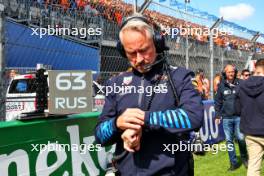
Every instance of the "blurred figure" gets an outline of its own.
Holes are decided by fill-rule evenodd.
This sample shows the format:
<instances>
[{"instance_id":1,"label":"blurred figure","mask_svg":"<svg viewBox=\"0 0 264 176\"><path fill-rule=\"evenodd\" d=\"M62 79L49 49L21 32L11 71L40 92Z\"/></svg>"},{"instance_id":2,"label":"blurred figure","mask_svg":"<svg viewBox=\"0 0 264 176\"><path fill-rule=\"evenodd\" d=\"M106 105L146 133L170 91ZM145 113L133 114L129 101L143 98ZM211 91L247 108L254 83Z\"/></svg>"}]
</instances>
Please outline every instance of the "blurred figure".
<instances>
[{"instance_id":1,"label":"blurred figure","mask_svg":"<svg viewBox=\"0 0 264 176\"><path fill-rule=\"evenodd\" d=\"M61 0L60 3L60 5L65 9L63 10L67 10L70 6L70 4L68 0Z\"/></svg>"},{"instance_id":2,"label":"blurred figure","mask_svg":"<svg viewBox=\"0 0 264 176\"><path fill-rule=\"evenodd\" d=\"M9 78L12 79L16 76L17 72L17 71L12 69L11 71L10 69Z\"/></svg>"},{"instance_id":3,"label":"blurred figure","mask_svg":"<svg viewBox=\"0 0 264 176\"><path fill-rule=\"evenodd\" d=\"M218 89L218 87L221 81L221 77L220 73L217 73L215 76L213 83L214 94L216 94L216 93Z\"/></svg>"},{"instance_id":4,"label":"blurred figure","mask_svg":"<svg viewBox=\"0 0 264 176\"><path fill-rule=\"evenodd\" d=\"M13 69L9 71L8 80L8 86L10 84L13 78L17 75L17 71Z\"/></svg>"},{"instance_id":5,"label":"blurred figure","mask_svg":"<svg viewBox=\"0 0 264 176\"><path fill-rule=\"evenodd\" d=\"M236 99L236 109L237 113L241 115L241 131L245 134L246 138L246 143L249 156L248 165L247 176L260 176L261 166L261 162L263 158L264 152L264 59L262 59L257 61L256 65L255 74L247 80L242 82L238 88L238 93Z\"/></svg>"},{"instance_id":6,"label":"blurred figure","mask_svg":"<svg viewBox=\"0 0 264 176\"><path fill-rule=\"evenodd\" d=\"M210 87L210 83L208 79L206 78L205 77L203 69L198 69L196 72L195 81L196 79L197 84L197 88L202 98L202 99L207 100L209 97Z\"/></svg>"},{"instance_id":7,"label":"blurred figure","mask_svg":"<svg viewBox=\"0 0 264 176\"><path fill-rule=\"evenodd\" d=\"M241 160L247 168L247 157L246 144L244 139L244 135L240 131L240 118L237 114L235 110L236 88L239 84L239 79L236 78L236 70L234 66L230 64L226 65L222 74L222 80L218 88L215 98L215 120L216 124L220 124L220 121L223 120L223 126L225 137L226 143L228 147L228 151L230 163L230 167L227 171L233 171L239 168L240 164L238 161L235 148L234 141L234 137L237 139L240 152Z\"/></svg>"},{"instance_id":8,"label":"blurred figure","mask_svg":"<svg viewBox=\"0 0 264 176\"><path fill-rule=\"evenodd\" d=\"M241 76L241 71L238 71L236 75L236 78L241 79L242 79Z\"/></svg>"},{"instance_id":9,"label":"blurred figure","mask_svg":"<svg viewBox=\"0 0 264 176\"><path fill-rule=\"evenodd\" d=\"M244 69L243 71L242 69L242 73L240 78L244 80L248 79L250 76L250 71L248 69Z\"/></svg>"}]
</instances>

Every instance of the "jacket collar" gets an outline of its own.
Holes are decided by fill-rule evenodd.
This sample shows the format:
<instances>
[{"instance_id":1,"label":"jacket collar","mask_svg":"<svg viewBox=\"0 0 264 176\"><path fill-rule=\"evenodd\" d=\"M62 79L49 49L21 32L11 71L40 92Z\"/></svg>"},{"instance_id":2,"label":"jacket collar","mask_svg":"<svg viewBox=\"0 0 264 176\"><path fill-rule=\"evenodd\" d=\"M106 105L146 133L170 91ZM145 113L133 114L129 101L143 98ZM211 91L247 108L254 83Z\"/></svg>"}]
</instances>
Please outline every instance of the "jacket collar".
<instances>
[{"instance_id":1,"label":"jacket collar","mask_svg":"<svg viewBox=\"0 0 264 176\"><path fill-rule=\"evenodd\" d=\"M224 84L229 87L234 87L238 85L239 85L239 79L237 78L236 77L232 83L229 83L225 78L224 83Z\"/></svg>"}]
</instances>

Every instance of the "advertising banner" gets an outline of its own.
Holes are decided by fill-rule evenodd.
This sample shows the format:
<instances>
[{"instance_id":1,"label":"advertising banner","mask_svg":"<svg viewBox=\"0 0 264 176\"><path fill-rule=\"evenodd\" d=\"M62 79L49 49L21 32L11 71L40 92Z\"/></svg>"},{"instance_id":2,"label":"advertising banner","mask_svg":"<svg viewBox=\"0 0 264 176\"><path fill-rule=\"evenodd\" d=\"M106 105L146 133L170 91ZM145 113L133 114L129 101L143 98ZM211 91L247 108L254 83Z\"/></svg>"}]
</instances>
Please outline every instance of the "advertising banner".
<instances>
[{"instance_id":1,"label":"advertising banner","mask_svg":"<svg viewBox=\"0 0 264 176\"><path fill-rule=\"evenodd\" d=\"M206 100L208 101L203 101L204 107L204 123L201 129L200 130L200 135L202 140L207 144L212 144L217 143L224 140L225 138L223 129L222 122L218 125L216 125L215 120L215 116L214 101L210 100Z\"/></svg>"}]
</instances>

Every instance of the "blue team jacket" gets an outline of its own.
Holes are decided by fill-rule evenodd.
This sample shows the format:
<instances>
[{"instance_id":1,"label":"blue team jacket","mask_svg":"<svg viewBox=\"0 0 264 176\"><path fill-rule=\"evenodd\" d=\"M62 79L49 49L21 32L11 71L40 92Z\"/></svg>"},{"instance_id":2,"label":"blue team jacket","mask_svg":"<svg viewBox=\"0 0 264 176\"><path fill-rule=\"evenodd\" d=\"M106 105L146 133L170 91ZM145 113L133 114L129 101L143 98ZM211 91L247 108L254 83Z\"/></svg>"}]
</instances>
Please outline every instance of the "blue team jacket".
<instances>
[{"instance_id":1,"label":"blue team jacket","mask_svg":"<svg viewBox=\"0 0 264 176\"><path fill-rule=\"evenodd\" d=\"M240 81L239 79L235 79L232 85L225 80L227 79L223 79L220 84L217 91L215 98L215 107L216 115L215 115L218 119L219 117L226 118L233 118L233 117L238 115L235 110L235 100L237 93L237 88L235 88L239 85Z\"/></svg>"},{"instance_id":2,"label":"blue team jacket","mask_svg":"<svg viewBox=\"0 0 264 176\"><path fill-rule=\"evenodd\" d=\"M129 153L121 159L117 161L117 167L121 175L140 175L144 176L151 175L171 175L184 176L188 174L190 168L189 161L191 153L188 151L171 151L177 149L171 145L177 144L183 135L193 130L200 128L203 122L203 109L201 97L192 84L192 80L194 73L181 67L170 67L170 71L173 79L180 102L177 108L175 105L175 100L170 86L168 82L168 78L160 67L156 68L145 74L138 73L137 71L127 72L113 78L108 82L107 86L128 85L144 87L156 85L163 86L167 86L167 93L156 92L151 103L150 109L145 114L145 123L142 134L140 151L133 153ZM147 92L140 91L131 93L122 92L118 93L112 93L106 96L105 104L97 125L95 129L95 137L97 142L105 146L115 144L116 142L116 150L115 154L119 155L124 152L121 136L122 132L116 126L116 118L120 115L128 108L138 108L145 110L150 101L151 97ZM165 144L168 148L166 150Z\"/></svg>"}]
</instances>

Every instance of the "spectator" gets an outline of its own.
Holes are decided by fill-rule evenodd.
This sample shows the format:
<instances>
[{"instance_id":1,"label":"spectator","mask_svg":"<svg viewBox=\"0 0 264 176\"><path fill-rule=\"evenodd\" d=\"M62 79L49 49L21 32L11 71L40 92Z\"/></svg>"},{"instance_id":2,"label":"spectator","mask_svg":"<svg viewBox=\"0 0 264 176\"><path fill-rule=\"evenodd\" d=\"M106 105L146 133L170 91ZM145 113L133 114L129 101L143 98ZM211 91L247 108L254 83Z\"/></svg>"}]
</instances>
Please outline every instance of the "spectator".
<instances>
[{"instance_id":1,"label":"spectator","mask_svg":"<svg viewBox=\"0 0 264 176\"><path fill-rule=\"evenodd\" d=\"M98 15L98 11L94 8L92 8L92 6L88 4L84 5L84 11L90 15L94 16L97 15Z\"/></svg>"},{"instance_id":2,"label":"spectator","mask_svg":"<svg viewBox=\"0 0 264 176\"><path fill-rule=\"evenodd\" d=\"M261 162L263 158L264 154L264 59L257 60L255 74L251 77L245 81L243 81L239 87L236 102L236 109L239 114L241 114L241 123L240 127L241 131L245 134L246 138L246 143L249 156L249 161L248 165L247 176L260 176L261 166Z\"/></svg>"},{"instance_id":3,"label":"spectator","mask_svg":"<svg viewBox=\"0 0 264 176\"><path fill-rule=\"evenodd\" d=\"M103 16L108 20L115 21L119 24L123 17L128 15L132 13L133 11L132 5L119 0L111 1L112 0L92 1L80 0L76 0L76 3L71 3L75 0L58 0L62 6L66 9L70 7L74 9L77 2L77 7L82 10L86 8L86 12L87 11L93 14L97 15L98 13ZM185 27L186 25L191 26L187 28L198 28L205 29L206 27L201 25L189 22L183 21L185 20L175 18L152 10L146 10L145 13L148 18L153 22L154 21L159 24L166 26L168 28L176 28ZM234 49L249 51L250 47L249 45L249 41L245 39L236 36L228 35L226 36L218 36L214 41L218 46L225 47L229 50ZM205 31L202 33L195 36L190 36L190 39L195 37L197 43L203 44L204 42L208 42L208 36ZM257 43L256 50L259 53L263 52L264 48L264 44ZM50 4L49 0L46 0L46 4ZM52 0L52 4L56 4L56 2ZM87 3L91 5L91 7L88 6L86 7ZM38 0L39 2L42 0ZM67 1L71 1L70 3ZM94 8L95 5L95 10Z\"/></svg>"},{"instance_id":4,"label":"spectator","mask_svg":"<svg viewBox=\"0 0 264 176\"><path fill-rule=\"evenodd\" d=\"M227 171L233 171L240 167L240 165L238 162L235 150L235 146L233 141L235 136L238 142L239 146L241 159L244 165L247 167L247 154L245 141L244 136L240 131L239 127L240 123L240 117L236 115L235 108L235 99L236 93L235 89L239 84L239 79L235 78L236 70L233 65L226 65L223 72L222 80L217 91L215 98L216 124L220 124L220 120L223 119L223 127L225 135L226 143L229 150L228 151L230 163L230 167Z\"/></svg>"},{"instance_id":5,"label":"spectator","mask_svg":"<svg viewBox=\"0 0 264 176\"><path fill-rule=\"evenodd\" d=\"M236 78L241 79L242 79L241 76L241 71L237 71Z\"/></svg>"},{"instance_id":6,"label":"spectator","mask_svg":"<svg viewBox=\"0 0 264 176\"><path fill-rule=\"evenodd\" d=\"M60 2L61 6L65 9L68 9L70 6L70 4L68 0L61 0Z\"/></svg>"},{"instance_id":7,"label":"spectator","mask_svg":"<svg viewBox=\"0 0 264 176\"><path fill-rule=\"evenodd\" d=\"M243 71L242 69L241 78L241 79L245 80L249 78L250 76L250 71L248 69L244 69Z\"/></svg>"},{"instance_id":8,"label":"spectator","mask_svg":"<svg viewBox=\"0 0 264 176\"><path fill-rule=\"evenodd\" d=\"M89 5L87 3L85 0L76 0L77 7L79 10L84 10L85 6ZM89 6L89 7L91 7ZM87 7L87 8L89 8Z\"/></svg>"},{"instance_id":9,"label":"spectator","mask_svg":"<svg viewBox=\"0 0 264 176\"><path fill-rule=\"evenodd\" d=\"M72 9L76 9L77 8L77 4L75 0L70 0L70 8Z\"/></svg>"},{"instance_id":10,"label":"spectator","mask_svg":"<svg viewBox=\"0 0 264 176\"><path fill-rule=\"evenodd\" d=\"M204 71L202 69L198 69L196 73L196 78L195 76L198 85L197 88L201 95L202 99L207 100L209 98L210 86L209 80L206 77L205 79Z\"/></svg>"},{"instance_id":11,"label":"spectator","mask_svg":"<svg viewBox=\"0 0 264 176\"><path fill-rule=\"evenodd\" d=\"M220 73L217 73L215 76L213 83L214 95L215 95L218 89L218 87L221 81L221 78Z\"/></svg>"},{"instance_id":12,"label":"spectator","mask_svg":"<svg viewBox=\"0 0 264 176\"><path fill-rule=\"evenodd\" d=\"M10 69L8 81L8 86L10 84L13 78L17 75L17 71L13 69L11 71Z\"/></svg>"},{"instance_id":13,"label":"spectator","mask_svg":"<svg viewBox=\"0 0 264 176\"><path fill-rule=\"evenodd\" d=\"M17 71L12 69L13 70L10 70L6 72L5 73L4 78L3 76L4 82L4 87L7 88L11 83L13 78L17 75Z\"/></svg>"},{"instance_id":14,"label":"spectator","mask_svg":"<svg viewBox=\"0 0 264 176\"><path fill-rule=\"evenodd\" d=\"M119 26L120 26L122 22L122 17L123 19L121 12L120 11L116 11L115 14L115 19L117 22Z\"/></svg>"}]
</instances>

